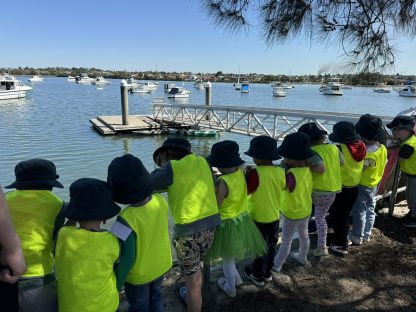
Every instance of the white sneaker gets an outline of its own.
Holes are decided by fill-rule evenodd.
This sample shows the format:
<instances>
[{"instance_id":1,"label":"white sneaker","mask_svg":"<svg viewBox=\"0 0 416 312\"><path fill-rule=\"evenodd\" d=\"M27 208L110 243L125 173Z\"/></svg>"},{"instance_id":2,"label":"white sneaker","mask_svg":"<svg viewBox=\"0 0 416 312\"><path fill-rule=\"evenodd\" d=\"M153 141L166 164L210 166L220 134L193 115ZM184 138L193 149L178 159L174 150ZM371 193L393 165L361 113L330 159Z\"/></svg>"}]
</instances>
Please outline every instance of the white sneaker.
<instances>
[{"instance_id":1,"label":"white sneaker","mask_svg":"<svg viewBox=\"0 0 416 312\"><path fill-rule=\"evenodd\" d=\"M225 279L226 278L221 277L218 281L218 285L220 289L221 289L231 298L237 297L236 296L236 290L232 290L230 289L228 284Z\"/></svg>"},{"instance_id":2,"label":"white sneaker","mask_svg":"<svg viewBox=\"0 0 416 312\"><path fill-rule=\"evenodd\" d=\"M282 269L282 267L274 266L272 267L272 271L276 273L280 273Z\"/></svg>"},{"instance_id":3,"label":"white sneaker","mask_svg":"<svg viewBox=\"0 0 416 312\"><path fill-rule=\"evenodd\" d=\"M323 256L327 256L329 255L328 248L327 246L321 246L323 247L319 247L313 250L313 255L319 257Z\"/></svg>"},{"instance_id":4,"label":"white sneaker","mask_svg":"<svg viewBox=\"0 0 416 312\"><path fill-rule=\"evenodd\" d=\"M300 258L298 253L296 252L290 252L290 256L294 259L296 260L301 264L307 267L310 267L311 265L311 263L306 259L304 259Z\"/></svg>"},{"instance_id":5,"label":"white sneaker","mask_svg":"<svg viewBox=\"0 0 416 312\"><path fill-rule=\"evenodd\" d=\"M352 245L354 245L358 246L362 244L363 240L360 238L358 238L352 235L349 235L349 240L351 241Z\"/></svg>"}]
</instances>

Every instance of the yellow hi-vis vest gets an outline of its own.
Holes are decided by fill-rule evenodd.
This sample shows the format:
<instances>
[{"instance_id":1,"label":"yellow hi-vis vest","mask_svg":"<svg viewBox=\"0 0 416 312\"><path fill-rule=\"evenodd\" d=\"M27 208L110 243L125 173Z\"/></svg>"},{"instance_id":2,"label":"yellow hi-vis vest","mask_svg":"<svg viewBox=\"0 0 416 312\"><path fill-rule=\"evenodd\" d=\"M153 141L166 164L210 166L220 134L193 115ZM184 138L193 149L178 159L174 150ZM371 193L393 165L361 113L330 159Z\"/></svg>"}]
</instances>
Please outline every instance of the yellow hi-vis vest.
<instances>
[{"instance_id":1,"label":"yellow hi-vis vest","mask_svg":"<svg viewBox=\"0 0 416 312\"><path fill-rule=\"evenodd\" d=\"M411 137L404 141L401 145L405 144L410 146L414 148L415 152L413 153L409 159L401 159L400 162L400 167L401 171L411 175L416 175L416 136L412 135Z\"/></svg>"},{"instance_id":2,"label":"yellow hi-vis vest","mask_svg":"<svg viewBox=\"0 0 416 312\"><path fill-rule=\"evenodd\" d=\"M259 184L255 192L249 195L249 210L251 218L255 221L261 223L270 223L279 219L279 210L281 209L282 203L283 191L286 185L286 178L284 169L280 167L270 166L257 166L256 170L258 174Z\"/></svg>"},{"instance_id":3,"label":"yellow hi-vis vest","mask_svg":"<svg viewBox=\"0 0 416 312\"><path fill-rule=\"evenodd\" d=\"M365 159L372 159L375 163L375 167L367 167L363 172L361 176L360 185L368 187L376 187L380 181L383 175L386 163L387 163L387 149L382 143L379 148L374 152L367 152Z\"/></svg>"},{"instance_id":4,"label":"yellow hi-vis vest","mask_svg":"<svg viewBox=\"0 0 416 312\"><path fill-rule=\"evenodd\" d=\"M221 216L221 220L227 220L235 217L246 211L248 206L247 191L247 187L245 177L243 171L239 168L236 172L220 176L218 180L223 180L227 184L228 192L228 196L224 200L219 210Z\"/></svg>"},{"instance_id":5,"label":"yellow hi-vis vest","mask_svg":"<svg viewBox=\"0 0 416 312\"><path fill-rule=\"evenodd\" d=\"M174 160L170 161L174 176L172 185L168 186L168 201L175 224L188 224L213 215L218 214L218 209L216 199L214 183L211 170L206 160L202 157L191 154L179 160Z\"/></svg>"},{"instance_id":6,"label":"yellow hi-vis vest","mask_svg":"<svg viewBox=\"0 0 416 312\"><path fill-rule=\"evenodd\" d=\"M158 278L168 271L172 266L172 259L169 235L168 212L169 208L165 199L161 194L154 194L149 202L142 206L137 207L129 206L120 212L120 216L126 221L137 236L136 243L136 258L127 276L126 281L131 284L136 285L149 283Z\"/></svg>"},{"instance_id":7,"label":"yellow hi-vis vest","mask_svg":"<svg viewBox=\"0 0 416 312\"><path fill-rule=\"evenodd\" d=\"M119 297L116 284L116 278L113 269L114 265L118 258L120 250L118 239L109 232L105 231L99 232L94 232L76 228L71 226L65 226L59 231L55 253L59 311L62 312L77 312L81 311L86 312L113 312L117 310L119 303Z\"/></svg>"},{"instance_id":8,"label":"yellow hi-vis vest","mask_svg":"<svg viewBox=\"0 0 416 312\"><path fill-rule=\"evenodd\" d=\"M33 277L41 277L52 273L54 262L54 258L52 252L52 238L55 220L64 202L53 193L47 190L15 190L6 194L6 199L16 231L21 241L23 253L26 262L27 270L22 276L26 278Z\"/></svg>"},{"instance_id":9,"label":"yellow hi-vis vest","mask_svg":"<svg viewBox=\"0 0 416 312\"><path fill-rule=\"evenodd\" d=\"M305 167L299 168L292 168L288 170L288 174L290 171L295 177L296 182L296 186L293 192L289 192L289 190L285 190L284 195L284 202L281 208L281 213L287 218L293 220L298 220L303 219L311 215L312 207L312 201L313 181L311 172L309 168Z\"/></svg>"},{"instance_id":10,"label":"yellow hi-vis vest","mask_svg":"<svg viewBox=\"0 0 416 312\"><path fill-rule=\"evenodd\" d=\"M341 149L344 159L344 164L341 168L341 176L342 186L349 187L353 187L357 186L360 182L364 161L362 160L358 162L354 159L345 144L340 144Z\"/></svg>"},{"instance_id":11,"label":"yellow hi-vis vest","mask_svg":"<svg viewBox=\"0 0 416 312\"><path fill-rule=\"evenodd\" d=\"M321 144L312 147L312 151L313 150L322 158L325 166L325 173L318 173L312 172L314 187L313 185L314 190L333 192L337 192L341 190L341 170L339 152L338 148L332 144Z\"/></svg>"}]
</instances>

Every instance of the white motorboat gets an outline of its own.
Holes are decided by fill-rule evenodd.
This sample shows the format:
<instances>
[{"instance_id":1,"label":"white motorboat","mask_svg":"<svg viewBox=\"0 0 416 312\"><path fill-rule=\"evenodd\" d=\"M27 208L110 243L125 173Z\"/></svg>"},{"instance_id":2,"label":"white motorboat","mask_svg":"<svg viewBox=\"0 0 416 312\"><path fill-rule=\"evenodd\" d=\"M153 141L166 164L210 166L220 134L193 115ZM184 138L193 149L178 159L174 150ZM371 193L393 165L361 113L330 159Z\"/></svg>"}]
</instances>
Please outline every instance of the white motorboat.
<instances>
[{"instance_id":1,"label":"white motorboat","mask_svg":"<svg viewBox=\"0 0 416 312\"><path fill-rule=\"evenodd\" d=\"M137 81L132 78L131 78L126 82L128 82L128 86L130 86L130 92L135 93L149 93L157 89L158 87L158 85L157 85L152 82L143 82Z\"/></svg>"},{"instance_id":2,"label":"white motorboat","mask_svg":"<svg viewBox=\"0 0 416 312\"><path fill-rule=\"evenodd\" d=\"M286 92L284 91L284 87L280 86L274 86L273 89L273 96L278 97L286 97Z\"/></svg>"},{"instance_id":3,"label":"white motorboat","mask_svg":"<svg viewBox=\"0 0 416 312\"><path fill-rule=\"evenodd\" d=\"M413 85L409 85L404 87L398 92L399 96L408 97L416 97L416 87Z\"/></svg>"},{"instance_id":4,"label":"white motorboat","mask_svg":"<svg viewBox=\"0 0 416 312\"><path fill-rule=\"evenodd\" d=\"M30 82L41 82L43 81L43 77L40 75L35 75L33 76L29 79L27 80Z\"/></svg>"},{"instance_id":5,"label":"white motorboat","mask_svg":"<svg viewBox=\"0 0 416 312\"><path fill-rule=\"evenodd\" d=\"M248 93L250 92L250 88L249 81L242 81L241 86L241 93Z\"/></svg>"},{"instance_id":6,"label":"white motorboat","mask_svg":"<svg viewBox=\"0 0 416 312\"><path fill-rule=\"evenodd\" d=\"M92 82L92 84L97 85L105 85L111 83L103 77L101 76L97 76Z\"/></svg>"},{"instance_id":7,"label":"white motorboat","mask_svg":"<svg viewBox=\"0 0 416 312\"><path fill-rule=\"evenodd\" d=\"M14 77L9 75L0 75L0 100L17 99L26 97L27 92L33 90L33 88L25 85L22 81L18 80Z\"/></svg>"},{"instance_id":8,"label":"white motorboat","mask_svg":"<svg viewBox=\"0 0 416 312\"><path fill-rule=\"evenodd\" d=\"M166 83L168 84L164 84L164 92L166 93L170 92L172 88L176 87L177 86L173 83Z\"/></svg>"},{"instance_id":9,"label":"white motorboat","mask_svg":"<svg viewBox=\"0 0 416 312\"><path fill-rule=\"evenodd\" d=\"M82 74L81 76L77 76L75 80L77 82L75 83L86 84L91 84L93 80L92 78L88 77L88 75L86 74Z\"/></svg>"},{"instance_id":10,"label":"white motorboat","mask_svg":"<svg viewBox=\"0 0 416 312\"><path fill-rule=\"evenodd\" d=\"M343 91L339 82L339 79L341 78L331 78L333 79L326 84L327 85L321 86L320 91L325 95L332 95L341 96L343 95Z\"/></svg>"},{"instance_id":11,"label":"white motorboat","mask_svg":"<svg viewBox=\"0 0 416 312\"><path fill-rule=\"evenodd\" d=\"M375 88L373 88L373 91L377 93L390 93L392 91L391 87L385 86L386 85L382 85L380 86L379 86Z\"/></svg>"},{"instance_id":12,"label":"white motorboat","mask_svg":"<svg viewBox=\"0 0 416 312\"><path fill-rule=\"evenodd\" d=\"M182 87L173 87L170 91L167 96L169 98L188 98L191 93L192 92Z\"/></svg>"},{"instance_id":13,"label":"white motorboat","mask_svg":"<svg viewBox=\"0 0 416 312\"><path fill-rule=\"evenodd\" d=\"M284 89L293 89L294 87L295 86L291 85L284 84L282 85Z\"/></svg>"},{"instance_id":14,"label":"white motorboat","mask_svg":"<svg viewBox=\"0 0 416 312\"><path fill-rule=\"evenodd\" d=\"M77 77L72 76L68 76L67 79L68 82L75 82L76 78Z\"/></svg>"}]
</instances>

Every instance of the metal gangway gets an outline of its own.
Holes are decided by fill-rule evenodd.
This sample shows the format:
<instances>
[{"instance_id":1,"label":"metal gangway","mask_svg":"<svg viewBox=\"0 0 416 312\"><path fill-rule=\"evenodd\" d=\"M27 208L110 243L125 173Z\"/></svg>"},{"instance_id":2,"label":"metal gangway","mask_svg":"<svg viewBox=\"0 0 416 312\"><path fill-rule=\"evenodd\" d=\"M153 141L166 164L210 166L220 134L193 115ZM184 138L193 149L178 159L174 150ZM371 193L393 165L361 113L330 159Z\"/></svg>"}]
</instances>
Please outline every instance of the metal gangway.
<instances>
[{"instance_id":1,"label":"metal gangway","mask_svg":"<svg viewBox=\"0 0 416 312\"><path fill-rule=\"evenodd\" d=\"M332 133L332 125L339 121L346 121L357 122L361 114L326 112L307 110L281 109L275 108L255 108L240 106L208 105L172 104L168 104L161 102L155 102L153 105L153 116L154 120L163 124L177 124L188 125L195 128L206 128L252 136L267 135L281 141L288 134L295 132L303 124L309 122L315 122L320 128ZM379 116L382 120L384 125L389 122L394 118L391 116Z\"/></svg>"}]
</instances>

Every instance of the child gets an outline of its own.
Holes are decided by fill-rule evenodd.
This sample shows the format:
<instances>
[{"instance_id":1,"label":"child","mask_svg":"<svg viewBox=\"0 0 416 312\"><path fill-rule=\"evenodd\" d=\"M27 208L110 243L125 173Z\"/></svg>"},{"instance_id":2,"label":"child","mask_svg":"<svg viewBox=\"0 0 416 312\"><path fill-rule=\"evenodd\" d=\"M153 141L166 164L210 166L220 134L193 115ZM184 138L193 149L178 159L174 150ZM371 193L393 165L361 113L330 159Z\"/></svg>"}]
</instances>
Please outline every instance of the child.
<instances>
[{"instance_id":1,"label":"child","mask_svg":"<svg viewBox=\"0 0 416 312\"><path fill-rule=\"evenodd\" d=\"M59 230L55 252L56 262L56 272L58 283L58 295L59 311L71 312L86 311L92 311L113 312L117 310L119 303L119 297L116 285L116 278L113 267L119 257L120 249L118 239L109 232L101 229L100 225L109 219L117 215L120 209L113 201L111 189L105 181L89 178L81 178L72 183L70 187L70 202L64 209L64 216L71 220L76 220L79 224L79 228L72 226L65 226Z\"/></svg>"},{"instance_id":2,"label":"child","mask_svg":"<svg viewBox=\"0 0 416 312\"><path fill-rule=\"evenodd\" d=\"M173 243L179 263L184 271L187 288L183 287L177 290L179 297L187 303L188 311L201 311L202 305L201 285L202 286L201 262L212 243L216 227L221 221L216 200L214 182L210 166L205 159L192 153L189 141L181 138L168 138L153 154L154 162L163 168L152 171L151 175L155 190L167 190L168 196L168 201L175 225L173 231Z\"/></svg>"},{"instance_id":3,"label":"child","mask_svg":"<svg viewBox=\"0 0 416 312\"><path fill-rule=\"evenodd\" d=\"M407 181L406 184L406 198L410 211L403 224L405 227L416 228L416 155L415 151L416 145L416 137L413 129L415 125L414 117L409 116L396 116L391 123L387 124L387 127L392 130L394 137L401 141L401 145L399 153L400 163L400 170L405 173Z\"/></svg>"},{"instance_id":4,"label":"child","mask_svg":"<svg viewBox=\"0 0 416 312\"><path fill-rule=\"evenodd\" d=\"M307 255L310 243L308 229L308 223L312 208L312 201L313 181L311 172L306 163L306 160L314 155L313 151L310 148L310 142L308 136L301 132L286 135L277 152L284 158L282 165L286 168L287 178L287 186L284 192L284 202L281 207L281 211L283 220L282 229L282 242L277 255L274 261L273 271L280 272L287 257L289 255L303 265L311 266L307 259ZM298 252L290 252L291 244L296 231L298 231L299 237L299 248Z\"/></svg>"},{"instance_id":5,"label":"child","mask_svg":"<svg viewBox=\"0 0 416 312\"><path fill-rule=\"evenodd\" d=\"M278 240L279 222L279 211L282 205L282 194L285 187L285 171L280 167L274 166L272 161L282 158L278 155L276 139L266 136L259 136L251 139L249 149L245 154L252 157L255 164L256 168L247 172L248 189L249 199L249 208L250 216L254 221L267 244L266 254L262 257L256 258L251 266L245 268L245 274L256 286L263 286L265 282L270 282L272 278L271 270L273 265L273 260L276 254L276 245Z\"/></svg>"},{"instance_id":6,"label":"child","mask_svg":"<svg viewBox=\"0 0 416 312\"><path fill-rule=\"evenodd\" d=\"M207 159L211 166L216 168L223 174L218 178L217 189L217 201L222 220L221 224L216 230L213 243L207 254L206 259L212 262L222 260L223 266L224 278L218 279L218 285L228 296L232 298L236 296L236 287L243 283L235 264L235 260L241 260L260 256L264 255L266 247L265 243L261 234L247 212L248 201L247 200L247 188L244 173L240 167L244 162L239 155L239 147L236 142L227 140L214 144L211 149L211 154Z\"/></svg>"},{"instance_id":7,"label":"child","mask_svg":"<svg viewBox=\"0 0 416 312\"><path fill-rule=\"evenodd\" d=\"M326 214L334 201L337 193L341 191L341 167L344 161L342 155L336 146L332 144L326 144L325 141L327 132L318 128L315 123L311 122L301 126L298 131L307 134L311 142L311 149L317 154L306 162L312 171L313 185L312 201L315 209L314 213L318 237L317 248L312 251L315 256L329 256L327 245L326 247L327 231ZM315 172L314 169L317 163L322 163L324 167L324 172Z\"/></svg>"},{"instance_id":8,"label":"child","mask_svg":"<svg viewBox=\"0 0 416 312\"><path fill-rule=\"evenodd\" d=\"M27 265L27 269L18 282L19 311L57 311L57 303L55 277L53 273L54 259L52 252L53 241L57 230L64 222L64 217L59 214L64 202L52 192L53 187L63 188L62 184L56 180L60 177L56 173L56 167L52 162L44 159L32 159L18 163L15 168L16 181L5 187L17 189L6 194L6 199L16 231L21 240L24 257Z\"/></svg>"},{"instance_id":9,"label":"child","mask_svg":"<svg viewBox=\"0 0 416 312\"><path fill-rule=\"evenodd\" d=\"M329 248L338 254L343 255L348 254L348 238L350 214L357 196L358 185L361 178L364 160L366 153L365 145L356 133L354 125L350 122L346 121L340 121L333 126L333 132L329 135L329 139L333 142L340 143L338 146L344 158L344 164L341 168L341 178L342 188L341 192L336 194L335 200L330 209L330 215L333 225L334 235L334 241Z\"/></svg>"},{"instance_id":10,"label":"child","mask_svg":"<svg viewBox=\"0 0 416 312\"><path fill-rule=\"evenodd\" d=\"M115 158L108 167L108 182L113 190L113 198L117 203L130 205L122 210L114 227L126 225L132 230L131 235L133 243L122 244L122 255L124 251L134 255L130 268L124 268L124 276L128 275L124 287L130 311L163 311L161 288L164 274L169 271L172 266L172 261L168 222L168 205L163 196L159 194L152 195L153 188L149 173L139 159L129 154ZM123 270L122 267L117 266L116 272Z\"/></svg>"},{"instance_id":11,"label":"child","mask_svg":"<svg viewBox=\"0 0 416 312\"><path fill-rule=\"evenodd\" d=\"M370 240L371 233L375 219L375 196L377 191L377 187L383 175L385 166L387 162L387 150L385 146L378 141L382 141L383 130L381 118L366 114L361 116L358 122L355 126L357 132L363 139L366 146L366 153L363 170L358 188L357 197L352 210L352 229L349 238L353 244L360 245L364 241Z\"/></svg>"}]
</instances>

